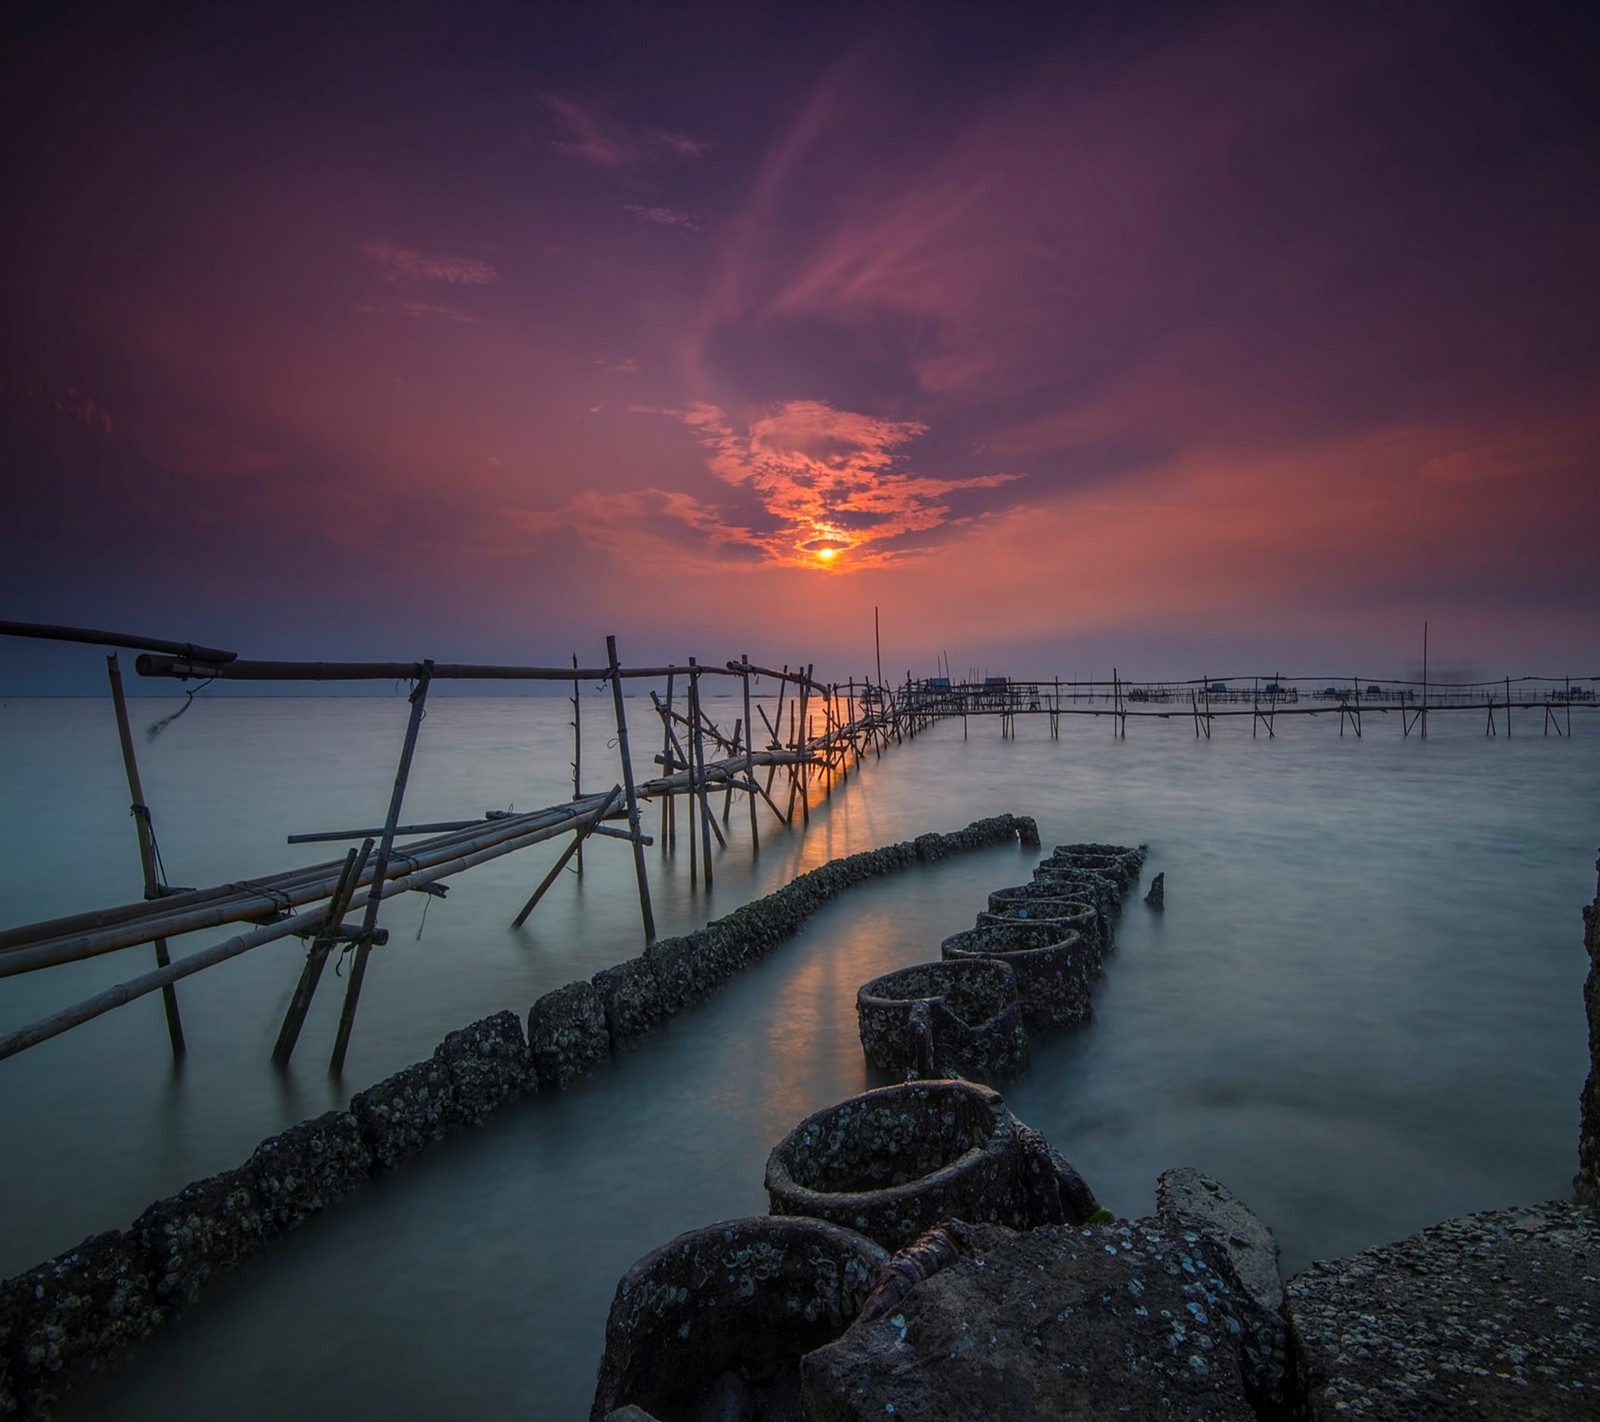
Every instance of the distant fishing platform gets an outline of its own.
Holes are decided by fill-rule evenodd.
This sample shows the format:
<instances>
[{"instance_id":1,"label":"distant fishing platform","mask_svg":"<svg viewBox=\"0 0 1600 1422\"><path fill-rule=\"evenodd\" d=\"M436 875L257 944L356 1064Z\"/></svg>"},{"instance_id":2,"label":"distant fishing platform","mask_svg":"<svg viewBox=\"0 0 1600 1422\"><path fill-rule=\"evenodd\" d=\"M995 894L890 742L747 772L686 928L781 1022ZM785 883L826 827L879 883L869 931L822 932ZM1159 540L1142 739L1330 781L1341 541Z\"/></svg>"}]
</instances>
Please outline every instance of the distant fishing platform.
<instances>
[{"instance_id":1,"label":"distant fishing platform","mask_svg":"<svg viewBox=\"0 0 1600 1422\"><path fill-rule=\"evenodd\" d=\"M445 880L493 859L570 834L571 838L511 922L519 928L563 872L596 837L630 844L644 938L656 939L646 855L643 803L658 804L663 850L677 847L681 800L691 879L713 885L713 840L725 849L735 791L746 800L752 853L760 848L760 820L769 816L785 827L808 823L814 798L826 798L863 761L945 720L993 717L1005 736L1015 736L1019 717L1044 717L1054 739L1065 716L1109 717L1115 736L1126 737L1129 719L1184 720L1206 739L1219 719L1250 717L1252 735L1275 736L1278 717L1337 715L1340 733L1361 736L1372 716L1398 716L1403 735L1427 736L1429 714L1482 713L1486 736L1513 735L1513 715L1537 719L1543 735L1572 736L1574 712L1596 711L1596 677L1527 677L1461 684L1344 678L1210 677L1174 682L1026 680L934 676L888 684L882 676L819 682L810 663L772 668L740 659L629 667L620 662L615 637L607 637L605 663L562 667L434 662L250 661L229 650L99 629L0 621L0 635L88 644L138 652L134 670L143 678L199 683L163 725L188 711L197 690L215 681L319 683L373 681L409 684L410 709L387 809L380 823L291 834L289 844L350 842L345 857L205 888L174 887L161 859L154 812L143 791L118 655L105 658L109 690L128 786L144 889L143 900L0 930L0 979L144 945L153 947L155 968L0 1037L0 1059L17 1054L150 993L161 992L173 1057L186 1051L176 983L191 975L291 935L306 942L304 963L271 1055L280 1066L289 1063L330 955L349 955L350 964L330 1070L342 1072L371 950L388 942L378 921L382 902L404 892L444 896ZM565 683L573 710L572 797L530 812L490 811L456 820L406 824L403 803L431 686L440 681ZM619 778L607 788L584 790L582 686L586 682L610 686ZM623 685L641 679L663 684L648 695L660 728L659 775L635 781ZM739 680L742 712L731 727L719 726L705 711L700 683L707 677ZM251 926L173 961L169 939L235 925ZM763 680L777 690L772 714L752 693Z\"/></svg>"}]
</instances>

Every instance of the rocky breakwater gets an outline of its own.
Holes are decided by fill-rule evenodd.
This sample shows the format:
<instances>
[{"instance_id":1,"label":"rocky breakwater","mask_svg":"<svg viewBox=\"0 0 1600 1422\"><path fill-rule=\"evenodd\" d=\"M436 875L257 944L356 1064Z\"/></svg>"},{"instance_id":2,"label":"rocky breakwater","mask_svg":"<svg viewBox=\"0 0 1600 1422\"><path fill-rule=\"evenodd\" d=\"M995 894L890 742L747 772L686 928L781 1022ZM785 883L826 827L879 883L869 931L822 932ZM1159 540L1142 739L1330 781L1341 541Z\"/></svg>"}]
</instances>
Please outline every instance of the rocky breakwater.
<instances>
[{"instance_id":1,"label":"rocky breakwater","mask_svg":"<svg viewBox=\"0 0 1600 1422\"><path fill-rule=\"evenodd\" d=\"M772 1151L765 1176L773 1215L722 1223L686 1234L641 1259L620 1280L610 1313L591 1422L757 1422L795 1422L812 1415L801 1403L803 1359L845 1332L869 1298L901 1297L943 1265L945 1240L935 1223L963 1218L995 1222L1011 1233L1106 1217L1082 1178L1040 1135L1017 1120L993 1090L960 1080L915 1081L862 1093L801 1121Z\"/></svg>"},{"instance_id":2,"label":"rocky breakwater","mask_svg":"<svg viewBox=\"0 0 1600 1422\"><path fill-rule=\"evenodd\" d=\"M344 1199L365 1182L544 1085L562 1088L624 1049L640 1034L697 1002L729 977L794 934L811 914L856 883L962 852L1008 842L1039 845L1038 829L1030 817L1005 814L832 861L694 933L653 943L645 955L553 991L532 1004L526 1035L517 1012L503 1011L447 1035L431 1056L352 1096L347 1109L304 1122L261 1143L245 1164L200 1181L149 1207L129 1228L106 1231L0 1285L0 1416L46 1416L77 1375L110 1369L195 1301L217 1276L245 1264L298 1224Z\"/></svg>"}]
</instances>

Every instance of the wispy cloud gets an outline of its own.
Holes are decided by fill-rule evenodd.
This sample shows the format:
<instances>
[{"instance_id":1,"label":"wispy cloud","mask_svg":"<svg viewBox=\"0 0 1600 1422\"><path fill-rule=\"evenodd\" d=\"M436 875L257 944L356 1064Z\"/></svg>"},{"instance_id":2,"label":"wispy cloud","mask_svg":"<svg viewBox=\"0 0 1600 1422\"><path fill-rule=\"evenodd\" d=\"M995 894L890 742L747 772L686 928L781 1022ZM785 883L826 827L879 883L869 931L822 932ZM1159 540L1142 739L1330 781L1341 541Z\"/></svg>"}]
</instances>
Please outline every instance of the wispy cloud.
<instances>
[{"instance_id":1,"label":"wispy cloud","mask_svg":"<svg viewBox=\"0 0 1600 1422\"><path fill-rule=\"evenodd\" d=\"M415 319L436 319L461 324L480 324L480 318L472 312L455 305L397 298L388 298L378 301L363 303L356 308L358 314L369 316L397 316Z\"/></svg>"},{"instance_id":2,"label":"wispy cloud","mask_svg":"<svg viewBox=\"0 0 1600 1422\"><path fill-rule=\"evenodd\" d=\"M664 206L649 206L629 203L625 205L625 210L645 220L658 225L680 228L687 231L698 233L704 230L703 226L694 214L675 208Z\"/></svg>"},{"instance_id":3,"label":"wispy cloud","mask_svg":"<svg viewBox=\"0 0 1600 1422\"><path fill-rule=\"evenodd\" d=\"M53 391L41 383L30 381L22 385L22 395L26 401L38 408L109 436L112 432L112 418L110 412L91 397L71 385L63 392Z\"/></svg>"},{"instance_id":4,"label":"wispy cloud","mask_svg":"<svg viewBox=\"0 0 1600 1422\"><path fill-rule=\"evenodd\" d=\"M554 150L601 168L621 169L641 164L692 160L703 156L709 145L685 133L648 127L636 127L560 95L542 93L538 96L561 135L551 143Z\"/></svg>"},{"instance_id":5,"label":"wispy cloud","mask_svg":"<svg viewBox=\"0 0 1600 1422\"><path fill-rule=\"evenodd\" d=\"M474 258L429 254L415 250L374 242L366 245L362 251L379 266L386 280L396 284L430 283L477 286L493 284L498 276L494 266Z\"/></svg>"}]
</instances>

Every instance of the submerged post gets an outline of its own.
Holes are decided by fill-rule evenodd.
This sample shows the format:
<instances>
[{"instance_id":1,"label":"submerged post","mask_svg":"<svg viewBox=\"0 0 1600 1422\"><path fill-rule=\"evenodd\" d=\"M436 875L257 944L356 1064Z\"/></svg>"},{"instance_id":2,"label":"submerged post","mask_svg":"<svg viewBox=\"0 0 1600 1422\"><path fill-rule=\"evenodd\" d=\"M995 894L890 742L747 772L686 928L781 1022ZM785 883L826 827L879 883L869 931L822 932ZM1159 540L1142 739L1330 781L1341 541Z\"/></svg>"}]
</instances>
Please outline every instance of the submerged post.
<instances>
[{"instance_id":1,"label":"submerged post","mask_svg":"<svg viewBox=\"0 0 1600 1422\"><path fill-rule=\"evenodd\" d=\"M423 660L417 683L410 696L411 709L384 828L378 844L362 925L355 950L329 1070L336 1075L342 1072L382 897L382 886L386 876L407 782L432 675L433 661Z\"/></svg>"},{"instance_id":2,"label":"submerged post","mask_svg":"<svg viewBox=\"0 0 1600 1422\"><path fill-rule=\"evenodd\" d=\"M107 657L107 666L122 755L131 799L131 813L135 819L145 898L150 901L161 896L162 888L156 870L155 842L150 810L145 802L132 737L118 658L114 652ZM175 1060L183 1058L186 1048L175 987L169 984L162 988L163 1003L171 1048ZM163 937L154 940L156 966L163 968L170 964L167 940Z\"/></svg>"},{"instance_id":3,"label":"submerged post","mask_svg":"<svg viewBox=\"0 0 1600 1422\"><path fill-rule=\"evenodd\" d=\"M619 748L627 804L629 831L632 843L644 931L647 943L655 939L655 927L650 899L638 803L630 754L623 696L615 635L608 635L606 639L610 682L612 687Z\"/></svg>"}]
</instances>

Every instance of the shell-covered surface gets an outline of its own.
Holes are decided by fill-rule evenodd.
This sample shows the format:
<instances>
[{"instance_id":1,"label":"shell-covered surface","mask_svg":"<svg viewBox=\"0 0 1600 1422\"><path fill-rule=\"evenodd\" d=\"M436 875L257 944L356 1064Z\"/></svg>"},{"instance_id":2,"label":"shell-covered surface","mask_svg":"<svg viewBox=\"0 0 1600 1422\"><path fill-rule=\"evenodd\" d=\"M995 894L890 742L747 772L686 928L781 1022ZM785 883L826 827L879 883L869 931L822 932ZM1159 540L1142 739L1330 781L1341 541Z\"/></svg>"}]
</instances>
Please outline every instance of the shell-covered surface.
<instances>
[{"instance_id":1,"label":"shell-covered surface","mask_svg":"<svg viewBox=\"0 0 1600 1422\"><path fill-rule=\"evenodd\" d=\"M685 1402L731 1369L757 1374L782 1360L793 1359L839 1336L855 1316L887 1256L881 1247L860 1235L818 1220L761 1216L726 1221L682 1235L638 1260L620 1279L609 1314L591 1417L596 1422L630 1402L666 1422L680 1418Z\"/></svg>"}]
</instances>

